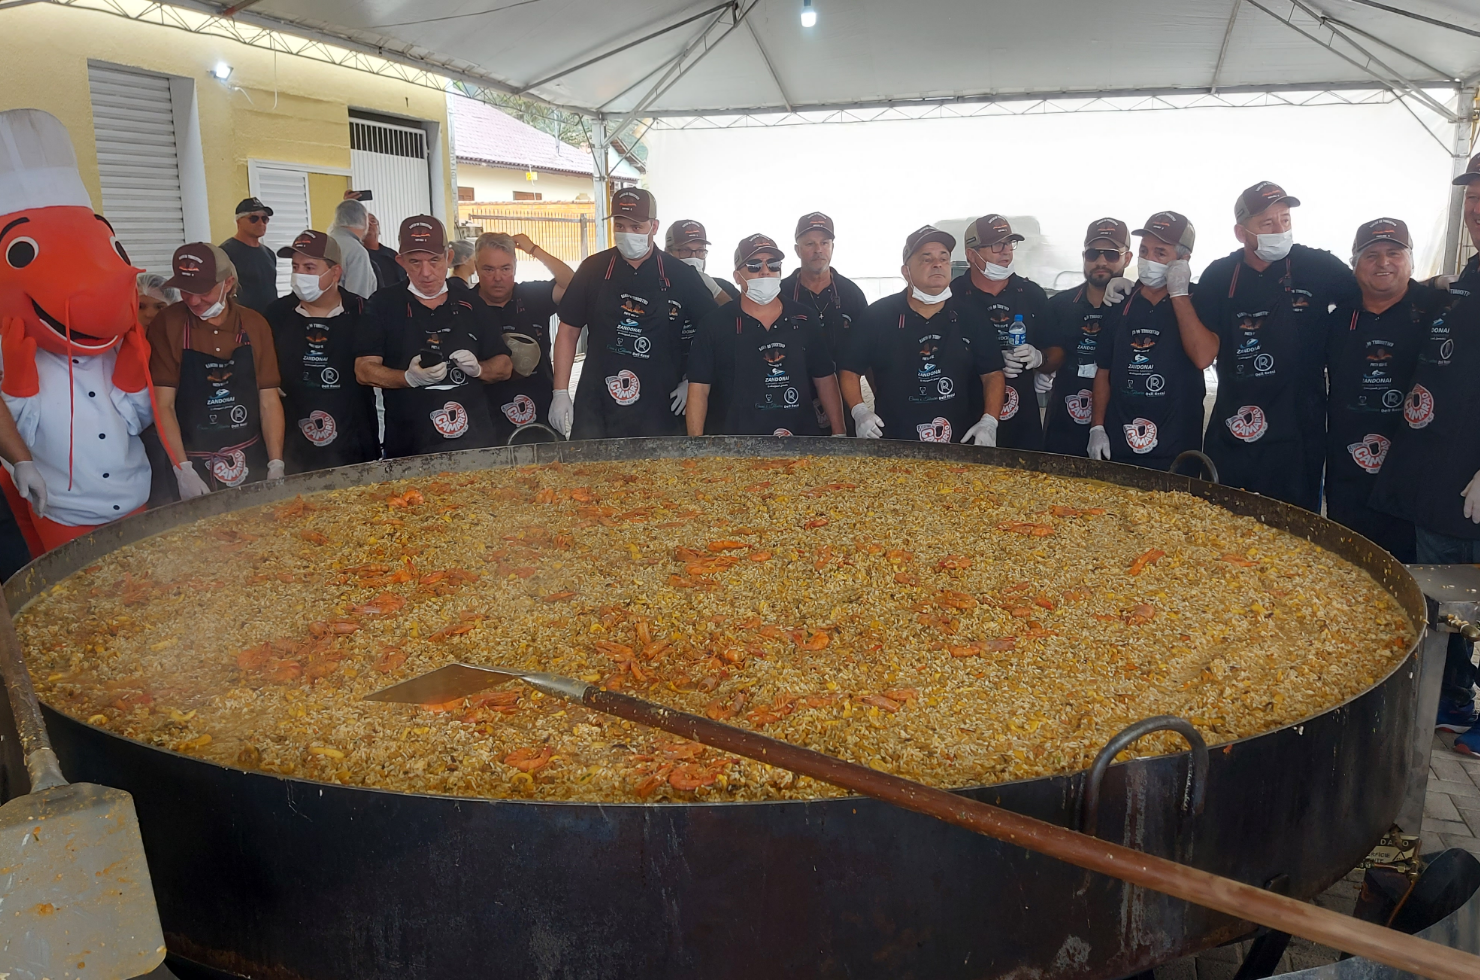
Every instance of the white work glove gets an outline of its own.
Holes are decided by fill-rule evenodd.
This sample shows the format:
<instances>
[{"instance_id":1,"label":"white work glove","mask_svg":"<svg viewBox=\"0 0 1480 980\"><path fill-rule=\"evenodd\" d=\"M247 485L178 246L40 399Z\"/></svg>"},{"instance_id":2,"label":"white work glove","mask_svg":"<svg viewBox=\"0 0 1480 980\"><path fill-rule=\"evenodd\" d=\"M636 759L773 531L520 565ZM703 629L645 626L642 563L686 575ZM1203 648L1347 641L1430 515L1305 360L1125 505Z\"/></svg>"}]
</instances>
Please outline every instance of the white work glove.
<instances>
[{"instance_id":1,"label":"white work glove","mask_svg":"<svg viewBox=\"0 0 1480 980\"><path fill-rule=\"evenodd\" d=\"M961 442L981 446L995 447L999 420L989 414L984 414L982 418L965 433Z\"/></svg>"},{"instance_id":2,"label":"white work glove","mask_svg":"<svg viewBox=\"0 0 1480 980\"><path fill-rule=\"evenodd\" d=\"M47 494L45 485L40 473L33 461L28 460L14 463L13 481L17 490L29 503L34 513L38 515L42 514L47 504Z\"/></svg>"},{"instance_id":3,"label":"white work glove","mask_svg":"<svg viewBox=\"0 0 1480 980\"><path fill-rule=\"evenodd\" d=\"M186 500L205 495L210 492L209 487L195 470L192 461L186 460L174 468L181 500Z\"/></svg>"},{"instance_id":4,"label":"white work glove","mask_svg":"<svg viewBox=\"0 0 1480 980\"><path fill-rule=\"evenodd\" d=\"M1099 460L1108 461L1110 457L1110 443L1104 425L1096 425L1091 428L1088 439L1088 458L1092 460Z\"/></svg>"},{"instance_id":5,"label":"white work glove","mask_svg":"<svg viewBox=\"0 0 1480 980\"><path fill-rule=\"evenodd\" d=\"M449 360L460 369L467 377L476 378L481 376L482 368L477 358L470 350L460 349L451 354Z\"/></svg>"},{"instance_id":6,"label":"white work glove","mask_svg":"<svg viewBox=\"0 0 1480 980\"><path fill-rule=\"evenodd\" d=\"M857 437L862 438L875 439L882 438L884 422L878 415L868 409L865 403L861 402L851 408L851 413L855 423Z\"/></svg>"},{"instance_id":7,"label":"white work glove","mask_svg":"<svg viewBox=\"0 0 1480 980\"><path fill-rule=\"evenodd\" d=\"M685 376L670 394L670 405L672 413L676 416L685 414L688 397L688 382Z\"/></svg>"},{"instance_id":8,"label":"white work glove","mask_svg":"<svg viewBox=\"0 0 1480 980\"><path fill-rule=\"evenodd\" d=\"M268 461L266 479L271 480L283 479L285 476L285 464L283 460L279 459L272 459Z\"/></svg>"},{"instance_id":9,"label":"white work glove","mask_svg":"<svg viewBox=\"0 0 1480 980\"><path fill-rule=\"evenodd\" d=\"M1464 516L1476 524L1480 524L1480 472L1477 472L1461 493L1465 500L1464 511Z\"/></svg>"},{"instance_id":10,"label":"white work glove","mask_svg":"<svg viewBox=\"0 0 1480 980\"><path fill-rule=\"evenodd\" d=\"M448 369L446 360L429 368L420 366L421 357L419 353L411 362L405 373L406 382L411 388L424 387L442 381L445 377Z\"/></svg>"},{"instance_id":11,"label":"white work glove","mask_svg":"<svg viewBox=\"0 0 1480 980\"><path fill-rule=\"evenodd\" d=\"M1166 275L1168 293L1172 297L1181 297L1189 295L1191 282L1191 274L1190 263L1185 259L1178 259L1168 264Z\"/></svg>"},{"instance_id":12,"label":"white work glove","mask_svg":"<svg viewBox=\"0 0 1480 980\"><path fill-rule=\"evenodd\" d=\"M1052 372L1046 373L1040 372L1035 376L1034 385L1035 392L1042 394L1047 393L1051 391L1056 376L1056 372Z\"/></svg>"},{"instance_id":13,"label":"white work glove","mask_svg":"<svg viewBox=\"0 0 1480 980\"><path fill-rule=\"evenodd\" d=\"M571 432L573 420L573 403L568 390L558 390L553 391L553 396L549 412L549 421L552 427L568 438Z\"/></svg>"},{"instance_id":14,"label":"white work glove","mask_svg":"<svg viewBox=\"0 0 1480 980\"><path fill-rule=\"evenodd\" d=\"M1025 371L1034 369L1043 363L1043 355L1038 349L1028 344L1023 344L1003 353L1004 363L1004 374L1009 378L1016 378Z\"/></svg>"},{"instance_id":15,"label":"white work glove","mask_svg":"<svg viewBox=\"0 0 1480 980\"><path fill-rule=\"evenodd\" d=\"M1104 295L1105 303L1116 304L1123 300L1134 288L1135 284L1133 280L1122 277L1115 277L1107 284Z\"/></svg>"}]
</instances>

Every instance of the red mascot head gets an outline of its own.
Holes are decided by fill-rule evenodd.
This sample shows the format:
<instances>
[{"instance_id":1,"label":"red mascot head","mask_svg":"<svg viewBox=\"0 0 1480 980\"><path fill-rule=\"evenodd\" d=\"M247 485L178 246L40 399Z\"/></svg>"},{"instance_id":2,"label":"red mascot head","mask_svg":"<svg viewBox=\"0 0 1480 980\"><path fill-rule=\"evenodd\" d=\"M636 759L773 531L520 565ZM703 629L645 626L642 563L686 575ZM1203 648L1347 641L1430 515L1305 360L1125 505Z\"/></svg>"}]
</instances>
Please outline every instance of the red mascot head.
<instances>
[{"instance_id":1,"label":"red mascot head","mask_svg":"<svg viewBox=\"0 0 1480 980\"><path fill-rule=\"evenodd\" d=\"M93 212L89 196L80 178L70 138L64 126L53 115L37 109L16 109L0 112L0 321L22 321L25 333L40 348L61 355L95 355L114 348L137 321L136 275L141 271L133 267L106 220Z\"/></svg>"}]
</instances>

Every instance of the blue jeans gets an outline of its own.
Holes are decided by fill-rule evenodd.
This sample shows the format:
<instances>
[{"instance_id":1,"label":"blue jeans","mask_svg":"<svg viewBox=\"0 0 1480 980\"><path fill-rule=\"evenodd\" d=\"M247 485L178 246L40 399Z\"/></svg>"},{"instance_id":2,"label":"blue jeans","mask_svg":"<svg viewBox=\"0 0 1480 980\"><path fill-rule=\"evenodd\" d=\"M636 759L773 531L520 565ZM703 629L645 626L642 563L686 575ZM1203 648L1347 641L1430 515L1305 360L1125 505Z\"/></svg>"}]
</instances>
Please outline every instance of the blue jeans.
<instances>
[{"instance_id":1,"label":"blue jeans","mask_svg":"<svg viewBox=\"0 0 1480 980\"><path fill-rule=\"evenodd\" d=\"M1458 633L1450 633L1448 639L1447 656L1441 684L1441 698L1459 708L1473 703L1477 670L1473 660L1473 646ZM1457 538L1439 534L1417 527L1415 531L1417 564L1475 564L1480 557L1480 540Z\"/></svg>"}]
</instances>

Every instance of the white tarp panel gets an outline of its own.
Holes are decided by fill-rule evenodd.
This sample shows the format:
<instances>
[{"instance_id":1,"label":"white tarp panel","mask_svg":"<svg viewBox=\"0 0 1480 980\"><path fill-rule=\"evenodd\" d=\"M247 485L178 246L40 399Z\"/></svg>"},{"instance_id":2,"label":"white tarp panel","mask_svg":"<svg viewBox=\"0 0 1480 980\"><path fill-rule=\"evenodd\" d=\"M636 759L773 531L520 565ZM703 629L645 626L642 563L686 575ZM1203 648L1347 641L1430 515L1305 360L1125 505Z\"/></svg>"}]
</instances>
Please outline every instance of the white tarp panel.
<instances>
[{"instance_id":1,"label":"white tarp panel","mask_svg":"<svg viewBox=\"0 0 1480 980\"><path fill-rule=\"evenodd\" d=\"M401 221L413 215L430 213L430 178L425 131L419 128L393 125L352 116L350 120L351 132L351 162L353 190L371 190L373 198L365 207L377 217L384 241L394 244Z\"/></svg>"}]
</instances>

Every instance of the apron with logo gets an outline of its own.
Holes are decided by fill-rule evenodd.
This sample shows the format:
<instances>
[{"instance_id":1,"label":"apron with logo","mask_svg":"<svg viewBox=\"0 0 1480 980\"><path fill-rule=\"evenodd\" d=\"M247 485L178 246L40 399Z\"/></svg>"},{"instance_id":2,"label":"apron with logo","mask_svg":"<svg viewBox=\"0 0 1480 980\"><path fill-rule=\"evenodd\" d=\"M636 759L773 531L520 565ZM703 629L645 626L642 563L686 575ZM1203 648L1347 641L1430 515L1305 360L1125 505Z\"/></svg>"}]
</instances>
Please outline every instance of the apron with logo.
<instances>
[{"instance_id":1,"label":"apron with logo","mask_svg":"<svg viewBox=\"0 0 1480 980\"><path fill-rule=\"evenodd\" d=\"M450 355L458 349L473 349L473 339L468 331L456 331L458 315L454 308L442 321L439 317L420 337L422 350L440 353L449 369L441 382L425 387L387 390L386 458L489 447L494 445L495 431L489 415L482 381L468 376L451 362ZM449 296L447 303L464 302Z\"/></svg>"},{"instance_id":2,"label":"apron with logo","mask_svg":"<svg viewBox=\"0 0 1480 980\"><path fill-rule=\"evenodd\" d=\"M829 348L830 355L835 359L840 356L852 319L842 312L840 295L835 281L831 281L822 294L814 294L802 286L799 273L793 285L792 300L815 312L822 329L822 335ZM822 401L814 386L812 398L813 411L819 433L831 432L831 424ZM856 436L855 423L850 413L844 411L845 433L850 436ZM808 292L808 301L804 304L800 297L803 292ZM823 300L819 306L819 297Z\"/></svg>"},{"instance_id":3,"label":"apron with logo","mask_svg":"<svg viewBox=\"0 0 1480 980\"><path fill-rule=\"evenodd\" d=\"M1075 347L1065 350L1065 359L1056 373L1049 396L1045 421L1044 448L1046 452L1083 457L1087 456L1088 433L1092 423L1092 399L1094 379L1097 371L1096 352L1103 319L1110 307L1082 307L1080 330ZM1083 295L1082 285L1074 300L1077 310Z\"/></svg>"},{"instance_id":4,"label":"apron with logo","mask_svg":"<svg viewBox=\"0 0 1480 980\"><path fill-rule=\"evenodd\" d=\"M191 316L184 326L175 412L187 458L198 464L212 490L265 480L268 458L261 436L260 399L250 341L244 329L239 328L230 355L223 357L191 349Z\"/></svg>"},{"instance_id":5,"label":"apron with logo","mask_svg":"<svg viewBox=\"0 0 1480 980\"><path fill-rule=\"evenodd\" d=\"M999 447L1040 451L1043 443L1043 431L1035 384L1036 371L1028 370L1013 378L1006 378L1005 400L1000 414L997 441ZM1004 356L1015 347L1009 336L1017 313L1025 313L1025 320L1031 335L1035 314L1018 309L1009 300L1009 291L1018 285L1014 282L996 296L978 290L978 300L982 303Z\"/></svg>"},{"instance_id":6,"label":"apron with logo","mask_svg":"<svg viewBox=\"0 0 1480 980\"><path fill-rule=\"evenodd\" d=\"M1127 354L1110 367L1111 393L1106 407L1105 428L1113 461L1164 470L1184 451L1198 448L1202 415L1202 400L1205 392L1201 373L1184 353L1174 318L1161 312L1163 303L1169 312L1171 297L1166 297L1130 326ZM1142 288L1138 284L1120 306L1120 315L1129 319ZM1159 320L1155 325L1143 325L1140 320Z\"/></svg>"},{"instance_id":7,"label":"apron with logo","mask_svg":"<svg viewBox=\"0 0 1480 980\"><path fill-rule=\"evenodd\" d=\"M885 368L875 370L879 382L875 410L885 424L883 438L927 442L959 442L981 416L973 415L970 396L972 386L981 387L968 337L963 334L959 311L948 307L926 320L910 309L900 313L896 328L885 330L877 349Z\"/></svg>"},{"instance_id":8,"label":"apron with logo","mask_svg":"<svg viewBox=\"0 0 1480 980\"><path fill-rule=\"evenodd\" d=\"M778 317L770 329L745 335L743 315L736 313L735 378L726 388L733 390L732 401L725 412L724 433L787 436L819 435L823 430L816 423L815 411L809 398L811 377L806 348L800 341L802 334L787 316Z\"/></svg>"},{"instance_id":9,"label":"apron with logo","mask_svg":"<svg viewBox=\"0 0 1480 980\"><path fill-rule=\"evenodd\" d=\"M296 324L277 334L286 419L284 453L287 472L295 473L367 462L380 457L372 390L359 385L354 375L354 320L349 310L325 320L307 320L299 330Z\"/></svg>"},{"instance_id":10,"label":"apron with logo","mask_svg":"<svg viewBox=\"0 0 1480 980\"><path fill-rule=\"evenodd\" d=\"M497 445L505 445L519 427L533 423L549 424L548 414L553 395L553 378L548 327L529 315L516 285L514 294L507 303L514 305L514 319L499 326L503 333L523 333L536 341L540 348L540 361L529 376L513 374L507 380L485 386L489 412L495 427ZM496 311L494 315L499 316L503 311Z\"/></svg>"},{"instance_id":11,"label":"apron with logo","mask_svg":"<svg viewBox=\"0 0 1480 980\"><path fill-rule=\"evenodd\" d=\"M1322 333L1326 309L1312 310L1310 292L1294 288L1291 259L1285 258L1280 296L1266 308L1251 309L1264 301L1252 302L1248 311L1238 308L1241 262L1235 269L1229 287L1234 323L1223 339L1234 341L1234 350L1219 349L1218 393L1205 437L1205 451L1216 464L1222 483L1275 498L1313 510L1319 510L1324 447L1323 410L1315 394L1325 388L1311 379L1320 371L1320 360L1309 355L1315 336Z\"/></svg>"}]
</instances>

